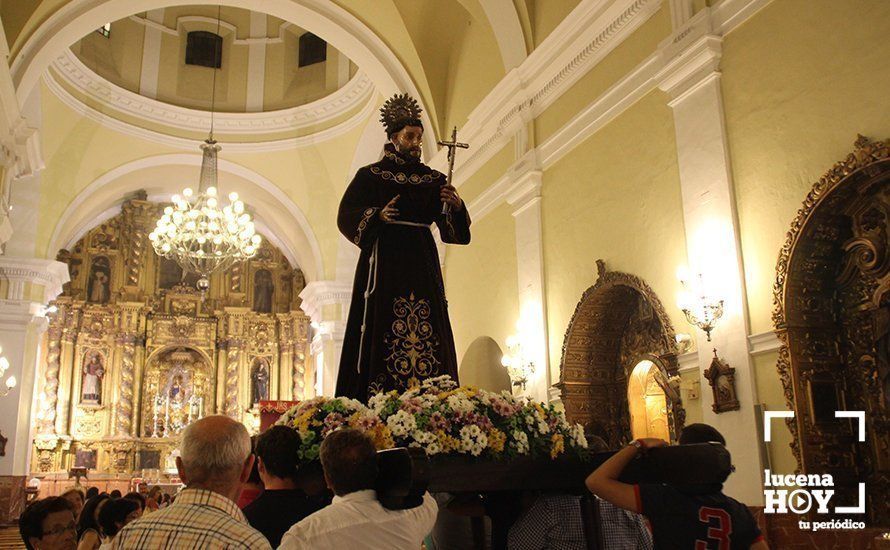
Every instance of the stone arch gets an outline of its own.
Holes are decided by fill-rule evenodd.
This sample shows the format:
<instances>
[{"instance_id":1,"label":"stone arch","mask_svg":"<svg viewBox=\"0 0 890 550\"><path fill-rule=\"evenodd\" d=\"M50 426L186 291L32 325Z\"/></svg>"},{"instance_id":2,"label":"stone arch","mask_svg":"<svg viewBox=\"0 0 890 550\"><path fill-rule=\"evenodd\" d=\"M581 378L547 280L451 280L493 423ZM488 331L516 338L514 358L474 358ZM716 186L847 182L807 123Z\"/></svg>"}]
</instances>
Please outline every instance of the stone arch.
<instances>
[{"instance_id":1,"label":"stone arch","mask_svg":"<svg viewBox=\"0 0 890 550\"><path fill-rule=\"evenodd\" d=\"M793 222L779 255L775 285L773 321L780 344L777 367L788 407L796 413L787 423L792 435L791 447L802 473L831 474L835 481L838 502L858 502L855 489L861 481L867 486L865 510L878 525L890 524L890 507L885 496L890 489L890 461L887 457L890 435L884 426L890 425L890 195L890 140L873 142L860 135L853 151L814 184ZM835 419L836 410L865 410L865 443L857 444L857 424Z\"/></svg>"},{"instance_id":2,"label":"stone arch","mask_svg":"<svg viewBox=\"0 0 890 550\"><path fill-rule=\"evenodd\" d=\"M584 292L566 331L560 365L560 380L558 384L569 421L583 423L587 431L603 438L610 447L617 447L631 439L627 394L628 374L641 360L650 360L657 366L664 380L666 392L670 399L669 412L671 435L676 438L685 420L685 413L675 388L666 382L678 374L677 349L674 330L661 301L645 281L627 273L607 271L603 260L597 260L598 278L597 283Z\"/></svg>"}]
</instances>

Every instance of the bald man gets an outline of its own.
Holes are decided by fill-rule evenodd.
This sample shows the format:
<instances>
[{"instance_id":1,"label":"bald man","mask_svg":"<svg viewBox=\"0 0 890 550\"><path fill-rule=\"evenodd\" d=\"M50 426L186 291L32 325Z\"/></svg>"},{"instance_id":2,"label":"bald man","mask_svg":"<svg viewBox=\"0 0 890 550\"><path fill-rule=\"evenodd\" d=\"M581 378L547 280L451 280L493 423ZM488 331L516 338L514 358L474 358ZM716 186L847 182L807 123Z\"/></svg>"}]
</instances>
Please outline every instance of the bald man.
<instances>
[{"instance_id":1,"label":"bald man","mask_svg":"<svg viewBox=\"0 0 890 550\"><path fill-rule=\"evenodd\" d=\"M179 475L186 487L172 505L127 525L114 540L113 548L142 549L260 549L272 549L263 535L251 527L236 504L242 485L248 478L254 461L248 432L243 425L224 415L213 415L201 419L188 426L183 432L180 457L175 460Z\"/></svg>"}]
</instances>

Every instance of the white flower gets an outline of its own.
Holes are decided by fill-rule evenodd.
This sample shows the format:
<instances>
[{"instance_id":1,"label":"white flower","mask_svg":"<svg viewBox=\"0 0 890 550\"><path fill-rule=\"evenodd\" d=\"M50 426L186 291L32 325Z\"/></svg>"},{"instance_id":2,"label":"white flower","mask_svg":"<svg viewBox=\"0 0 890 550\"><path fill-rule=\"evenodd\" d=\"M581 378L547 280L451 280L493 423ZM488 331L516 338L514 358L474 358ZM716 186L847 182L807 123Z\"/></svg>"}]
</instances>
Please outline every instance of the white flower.
<instances>
[{"instance_id":1,"label":"white flower","mask_svg":"<svg viewBox=\"0 0 890 550\"><path fill-rule=\"evenodd\" d=\"M455 413L467 413L475 411L475 405L463 395L452 395L447 398L447 403Z\"/></svg>"},{"instance_id":2,"label":"white flower","mask_svg":"<svg viewBox=\"0 0 890 550\"><path fill-rule=\"evenodd\" d=\"M432 456L438 454L442 452L441 446L439 445L438 440L435 440L429 444L424 448L428 456Z\"/></svg>"},{"instance_id":3,"label":"white flower","mask_svg":"<svg viewBox=\"0 0 890 550\"><path fill-rule=\"evenodd\" d=\"M416 430L416 421L413 415L405 411L400 410L387 419L387 426L395 437L403 437Z\"/></svg>"},{"instance_id":4,"label":"white flower","mask_svg":"<svg viewBox=\"0 0 890 550\"><path fill-rule=\"evenodd\" d=\"M518 431L514 431L512 434L515 441L514 443L516 448L517 453L522 454L527 454L529 451L529 445L528 438L525 432Z\"/></svg>"},{"instance_id":5,"label":"white flower","mask_svg":"<svg viewBox=\"0 0 890 550\"><path fill-rule=\"evenodd\" d=\"M389 393L382 392L374 395L368 400L368 405L373 412L379 413L383 408L389 398Z\"/></svg>"},{"instance_id":6,"label":"white flower","mask_svg":"<svg viewBox=\"0 0 890 550\"><path fill-rule=\"evenodd\" d=\"M588 442L587 442L583 427L581 424L575 424L572 428L572 438L575 440L576 444L582 448L588 448Z\"/></svg>"},{"instance_id":7,"label":"white flower","mask_svg":"<svg viewBox=\"0 0 890 550\"><path fill-rule=\"evenodd\" d=\"M468 425L460 429L461 443L461 450L475 456L479 456L488 445L488 441L487 437L477 425Z\"/></svg>"},{"instance_id":8,"label":"white flower","mask_svg":"<svg viewBox=\"0 0 890 550\"><path fill-rule=\"evenodd\" d=\"M543 421L539 421L537 425L538 432L542 434L547 434L551 431L547 423Z\"/></svg>"}]
</instances>

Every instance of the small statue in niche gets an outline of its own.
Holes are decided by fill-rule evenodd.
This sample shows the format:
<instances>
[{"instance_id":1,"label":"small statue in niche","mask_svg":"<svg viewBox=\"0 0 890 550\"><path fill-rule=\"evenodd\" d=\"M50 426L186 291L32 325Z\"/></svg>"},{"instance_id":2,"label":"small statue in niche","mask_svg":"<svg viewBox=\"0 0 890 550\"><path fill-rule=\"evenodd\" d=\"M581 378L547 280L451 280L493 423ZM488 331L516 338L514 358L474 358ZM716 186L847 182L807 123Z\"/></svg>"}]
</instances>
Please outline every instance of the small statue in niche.
<instances>
[{"instance_id":1,"label":"small statue in niche","mask_svg":"<svg viewBox=\"0 0 890 550\"><path fill-rule=\"evenodd\" d=\"M170 388L168 393L169 397L172 402L178 402L182 401L183 395L183 382L181 374L176 374L171 381Z\"/></svg>"},{"instance_id":2,"label":"small statue in niche","mask_svg":"<svg viewBox=\"0 0 890 550\"><path fill-rule=\"evenodd\" d=\"M92 303L98 303L103 304L108 302L110 297L110 265L107 257L101 256L94 259L90 271L87 294L88 301Z\"/></svg>"},{"instance_id":3,"label":"small statue in niche","mask_svg":"<svg viewBox=\"0 0 890 550\"><path fill-rule=\"evenodd\" d=\"M259 269L254 276L254 296L253 311L260 313L272 313L272 301L274 285L271 273L265 269Z\"/></svg>"},{"instance_id":4,"label":"small statue in niche","mask_svg":"<svg viewBox=\"0 0 890 550\"><path fill-rule=\"evenodd\" d=\"M710 383L713 393L713 401L712 410L716 413L736 410L740 410L740 404L737 398L734 379L734 369L717 357L716 349L713 349L714 357L710 366L705 372L705 377Z\"/></svg>"},{"instance_id":5,"label":"small statue in niche","mask_svg":"<svg viewBox=\"0 0 890 550\"><path fill-rule=\"evenodd\" d=\"M101 394L102 380L105 374L105 370L102 356L98 353L94 352L89 355L89 358L82 368L83 374L81 390L81 403L94 404L101 404Z\"/></svg>"},{"instance_id":6,"label":"small statue in niche","mask_svg":"<svg viewBox=\"0 0 890 550\"><path fill-rule=\"evenodd\" d=\"M252 394L251 401L252 405L258 405L259 401L268 399L269 379L269 373L268 362L264 359L257 359L251 376L252 384Z\"/></svg>"}]
</instances>

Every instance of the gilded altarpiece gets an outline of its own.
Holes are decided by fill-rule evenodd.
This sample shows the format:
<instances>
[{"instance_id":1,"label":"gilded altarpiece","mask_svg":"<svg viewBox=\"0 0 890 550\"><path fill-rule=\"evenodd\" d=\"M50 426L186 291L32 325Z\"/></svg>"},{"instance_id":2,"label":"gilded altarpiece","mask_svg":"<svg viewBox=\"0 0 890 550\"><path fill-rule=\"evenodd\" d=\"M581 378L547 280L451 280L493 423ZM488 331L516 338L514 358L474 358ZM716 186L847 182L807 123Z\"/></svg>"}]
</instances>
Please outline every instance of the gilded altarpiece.
<instances>
[{"instance_id":1,"label":"gilded altarpiece","mask_svg":"<svg viewBox=\"0 0 890 550\"><path fill-rule=\"evenodd\" d=\"M184 274L176 263L156 256L147 237L165 205L146 201L144 195L125 200L120 213L88 231L70 250L60 250L58 259L68 264L71 279L56 302L45 338L32 469L37 474L61 473L76 465L78 451L96 451L97 462L94 474L127 477L141 468L140 458L159 452L158 469L171 470L181 430L192 420L208 414L227 414L243 422L252 432L259 428L259 399L302 399L306 388L309 320L300 308L299 294L305 284L301 270L291 265L285 255L265 240L256 256L212 277L210 288L203 296L194 286L194 275Z\"/></svg>"},{"instance_id":2,"label":"gilded altarpiece","mask_svg":"<svg viewBox=\"0 0 890 550\"><path fill-rule=\"evenodd\" d=\"M794 220L778 259L773 319L780 342L778 369L788 407L795 411L795 417L787 422L793 437L792 449L802 473L832 474L835 485L834 501L840 506L857 506L859 483L865 483L865 514L872 526L890 526L890 504L886 496L890 489L890 140L873 142L859 135L853 151L815 183ZM857 423L835 417L836 410L865 411L865 441L860 441Z\"/></svg>"}]
</instances>

